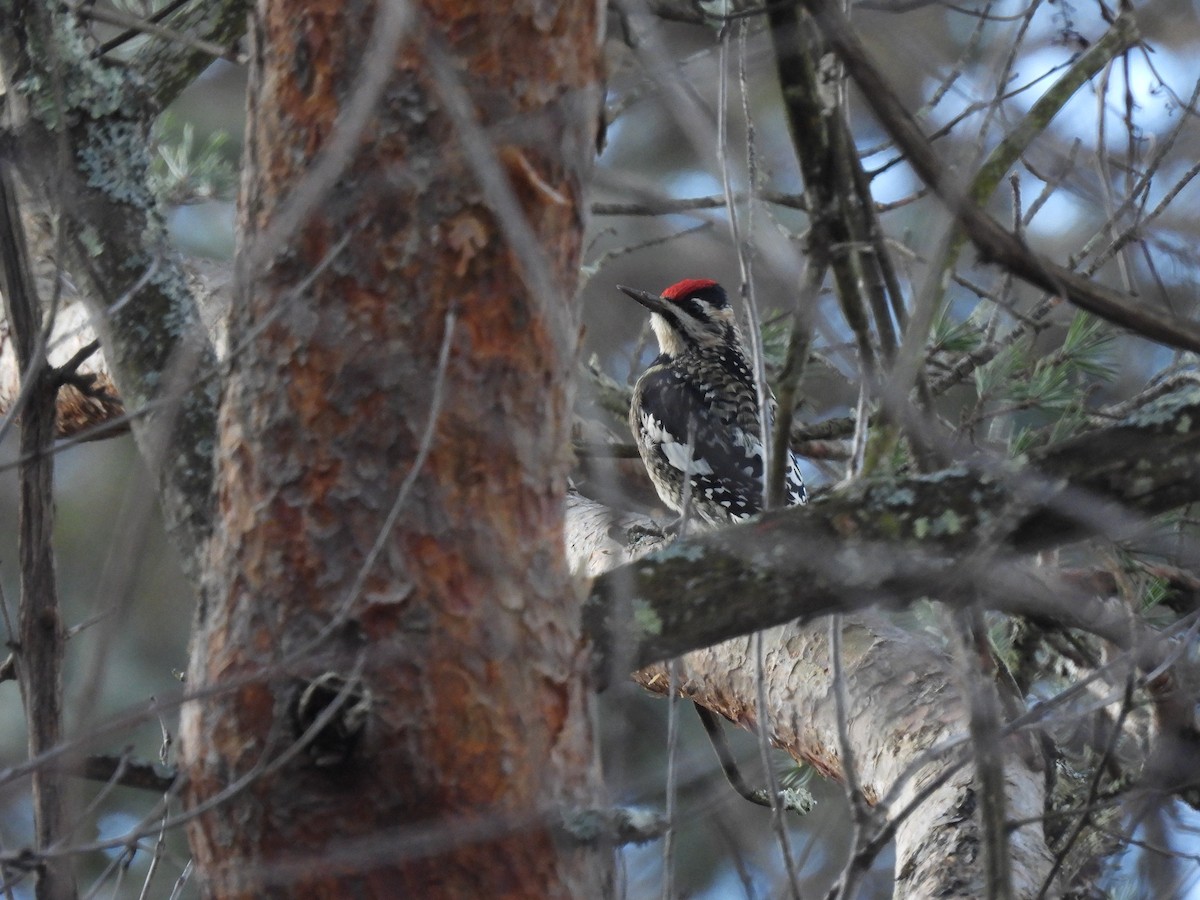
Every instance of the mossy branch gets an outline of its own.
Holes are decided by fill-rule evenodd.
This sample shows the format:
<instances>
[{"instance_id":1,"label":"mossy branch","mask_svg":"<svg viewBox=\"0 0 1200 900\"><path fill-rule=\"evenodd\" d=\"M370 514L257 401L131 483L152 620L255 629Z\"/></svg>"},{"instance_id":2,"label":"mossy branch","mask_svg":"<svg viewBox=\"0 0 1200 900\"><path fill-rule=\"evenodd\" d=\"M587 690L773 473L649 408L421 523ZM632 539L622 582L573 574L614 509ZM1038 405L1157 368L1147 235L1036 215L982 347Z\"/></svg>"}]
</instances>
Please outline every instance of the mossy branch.
<instances>
[{"instance_id":1,"label":"mossy branch","mask_svg":"<svg viewBox=\"0 0 1200 900\"><path fill-rule=\"evenodd\" d=\"M585 607L585 626L595 644L598 670L606 673L614 663L632 669L780 623L873 605L898 606L923 597L974 602L981 593L986 604L1008 612L1051 617L1069 627L1084 628L1121 644L1129 642L1129 623L1102 612L1090 598L1046 580L1027 560L1030 553L1092 536L1122 539L1146 527L1146 518L1200 499L1200 388L1189 386L1136 412L1121 423L1052 446L1020 463L987 469L960 467L914 477L856 482L850 489L816 499L810 506L773 511L742 525L685 539L597 578Z\"/></svg>"}]
</instances>

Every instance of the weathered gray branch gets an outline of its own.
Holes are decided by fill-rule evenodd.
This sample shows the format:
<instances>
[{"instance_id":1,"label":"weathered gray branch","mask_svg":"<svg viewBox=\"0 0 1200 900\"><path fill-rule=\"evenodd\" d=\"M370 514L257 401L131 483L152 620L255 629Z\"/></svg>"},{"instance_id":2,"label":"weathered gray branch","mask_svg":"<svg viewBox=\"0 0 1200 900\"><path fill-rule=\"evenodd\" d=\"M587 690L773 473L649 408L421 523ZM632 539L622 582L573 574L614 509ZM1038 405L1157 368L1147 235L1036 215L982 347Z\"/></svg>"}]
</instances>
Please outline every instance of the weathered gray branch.
<instances>
[{"instance_id":1,"label":"weathered gray branch","mask_svg":"<svg viewBox=\"0 0 1200 900\"><path fill-rule=\"evenodd\" d=\"M985 601L1004 611L1057 616L1066 624L1096 631L1120 643L1124 627L1033 567L1016 561L1020 555L1095 535L1130 537L1149 517L1200 498L1200 389L1189 387L1149 405L1117 425L1056 445L1016 467L960 468L901 479L861 483L801 508L775 511L744 525L689 538L597 578L584 612L595 645L598 665L607 672L616 653L626 671L773 625L872 605L897 606L928 595L950 602L985 588Z\"/></svg>"},{"instance_id":2,"label":"weathered gray branch","mask_svg":"<svg viewBox=\"0 0 1200 900\"><path fill-rule=\"evenodd\" d=\"M53 457L47 453L53 442L58 374L45 361L42 310L31 276L11 166L0 161L0 274L7 316L11 324L21 371L21 415L18 535L20 594L18 634L14 652L25 711L28 753L33 759L57 746L63 734L63 658L65 634L60 613L54 556ZM69 831L71 822L70 801L61 774L40 767L31 774L35 845L39 851L51 847ZM70 860L60 858L39 867L36 888L37 900L63 900L76 894Z\"/></svg>"},{"instance_id":3,"label":"weathered gray branch","mask_svg":"<svg viewBox=\"0 0 1200 900\"><path fill-rule=\"evenodd\" d=\"M126 408L140 413L132 422L135 439L157 478L162 509L186 570L193 575L211 526L216 396L215 362L180 256L170 247L158 198L149 185L150 129L160 100L135 75L91 58L77 21L64 9L28 2L16 4L16 16L0 38L0 57L6 65L8 148L33 199L48 211L60 257L75 282L103 344L106 361ZM190 71L188 61L181 60L177 71ZM166 78L166 68L153 70Z\"/></svg>"},{"instance_id":4,"label":"weathered gray branch","mask_svg":"<svg viewBox=\"0 0 1200 900\"><path fill-rule=\"evenodd\" d=\"M842 775L826 628L810 624L819 615L933 597L951 604L975 602L1068 628L1088 630L1157 664L1172 657L1174 643L1132 617L1124 604L1101 600L1072 579L1029 560L1033 551L1093 535L1126 536L1144 525L1146 518L1200 497L1200 389L1190 385L1150 404L1118 424L1043 451L1016 467L964 467L923 476L857 485L800 509L778 511L741 526L668 544L646 520L614 513L577 495L568 501L568 546L576 571L597 576L588 602L587 621L601 677L612 679L646 665L633 677L653 692L667 692L670 680L660 659L678 656L680 694L752 730L764 725L773 743L830 775ZM865 866L894 833L897 856L897 896L929 896L955 885L959 896L982 896L984 888L974 854L983 836L979 818L971 813L979 788L968 746L969 720L955 666L919 634L902 632L865 613L846 617L843 657L850 730L859 780L869 801L884 803L864 844L852 850L853 866ZM1005 809L1008 819L1025 823L1010 834L1007 863L1017 897L1033 897L1050 874L1053 856L1040 823L1046 805L1044 763L1035 742L1018 734L1004 740ZM763 628L767 708L759 710L752 640L736 638ZM1056 876L1069 881L1079 865L1074 862ZM1003 679L986 689L1006 690Z\"/></svg>"},{"instance_id":5,"label":"weathered gray branch","mask_svg":"<svg viewBox=\"0 0 1200 900\"><path fill-rule=\"evenodd\" d=\"M847 617L843 631L842 670L848 702L845 718L855 753L856 772L866 800L876 807L875 827L906 811L896 830L895 898L986 896L976 854L982 838L980 820L972 814L978 788L973 765L960 763L969 721L952 661L920 637L868 617ZM753 731L764 724L773 743L827 775L843 777L826 628L788 625L763 633L763 668L767 709L757 708L755 678L757 668L750 640L736 640L687 654L676 663L679 693ZM1043 776L1040 757L1020 735L1006 742L1007 809L1011 819L1036 819L1043 811ZM1034 898L1052 859L1038 822L1015 830L1009 841L1016 897ZM659 694L668 691L667 667L656 665L636 673L635 680ZM960 751L926 757L929 748L956 742Z\"/></svg>"},{"instance_id":6,"label":"weathered gray branch","mask_svg":"<svg viewBox=\"0 0 1200 900\"><path fill-rule=\"evenodd\" d=\"M829 774L841 775L836 706L832 699L826 628L810 624L818 616L933 597L953 605L977 602L1063 628L1079 628L1135 652L1134 661L1152 668L1177 657L1178 643L1136 619L1123 603L1104 600L1068 574L1030 560L1034 551L1097 535L1115 538L1137 533L1151 516L1200 499L1200 388L1187 383L1111 426L1041 451L1015 465L965 466L928 475L858 484L799 509L776 511L747 524L670 543L645 520L618 514L577 495L568 501L568 549L577 572L595 576L586 615L600 677L611 680L646 665L633 677L652 691L667 692L670 681L659 660L679 656L680 693L752 730L764 722L772 742ZM969 812L979 787L966 746L970 723L953 665L918 634L902 632L865 613L846 618L844 661L851 733L859 779L869 800L889 799L872 836L854 851L855 865L866 865L894 830L897 846L897 896L928 896L949 884L981 896L981 877L965 849L981 841L980 821ZM1043 761L1034 743L1016 734L1005 740L1005 809L1009 820L1037 823L1044 810ZM1033 897L1050 874L1052 857L1041 824L1026 824L1012 832L1008 853L1014 896ZM737 638L763 628L767 709L758 708L752 640ZM951 742L960 750L923 755L920 751ZM1055 876L1069 881L1077 861Z\"/></svg>"},{"instance_id":7,"label":"weathered gray branch","mask_svg":"<svg viewBox=\"0 0 1200 900\"><path fill-rule=\"evenodd\" d=\"M252 5L246 0L218 0L220 2L186 3L166 20L172 31L188 35L193 41L186 45L158 36L151 38L134 56L132 62L153 92L158 109L164 108L214 61L213 54L201 47L202 43L230 47L244 35Z\"/></svg>"}]
</instances>

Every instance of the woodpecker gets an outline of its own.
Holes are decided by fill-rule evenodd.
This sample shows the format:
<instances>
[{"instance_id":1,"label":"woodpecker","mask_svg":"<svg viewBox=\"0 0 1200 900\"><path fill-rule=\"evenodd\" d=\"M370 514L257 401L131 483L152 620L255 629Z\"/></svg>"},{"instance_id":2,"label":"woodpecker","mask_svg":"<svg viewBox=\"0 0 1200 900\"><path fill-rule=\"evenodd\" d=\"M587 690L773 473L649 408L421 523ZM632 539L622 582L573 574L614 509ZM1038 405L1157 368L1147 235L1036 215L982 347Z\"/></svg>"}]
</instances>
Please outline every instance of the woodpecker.
<instances>
[{"instance_id":1,"label":"woodpecker","mask_svg":"<svg viewBox=\"0 0 1200 900\"><path fill-rule=\"evenodd\" d=\"M747 519L762 509L764 452L755 380L743 346L741 334L724 289L710 279L688 279L670 286L660 296L623 286L617 288L649 310L660 353L635 384L630 412L630 425L643 462L662 501L675 512L683 513L685 472L690 478L690 510L699 520L716 527ZM786 505L806 504L807 494L795 455L789 452L785 470ZM774 417L775 400L768 390L768 414Z\"/></svg>"}]
</instances>

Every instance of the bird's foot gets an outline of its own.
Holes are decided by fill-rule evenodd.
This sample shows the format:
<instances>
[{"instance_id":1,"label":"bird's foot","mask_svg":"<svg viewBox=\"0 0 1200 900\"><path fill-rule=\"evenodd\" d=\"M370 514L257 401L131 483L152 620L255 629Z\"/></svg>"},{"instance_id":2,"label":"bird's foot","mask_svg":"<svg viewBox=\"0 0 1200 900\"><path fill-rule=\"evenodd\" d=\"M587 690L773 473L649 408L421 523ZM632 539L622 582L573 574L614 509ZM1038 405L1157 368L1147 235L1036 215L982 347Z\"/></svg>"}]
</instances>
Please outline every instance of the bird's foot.
<instances>
[{"instance_id":1,"label":"bird's foot","mask_svg":"<svg viewBox=\"0 0 1200 900\"><path fill-rule=\"evenodd\" d=\"M628 545L635 546L645 541L660 541L672 538L676 536L681 519L677 518L665 523L654 521L644 521L631 524L626 531Z\"/></svg>"}]
</instances>

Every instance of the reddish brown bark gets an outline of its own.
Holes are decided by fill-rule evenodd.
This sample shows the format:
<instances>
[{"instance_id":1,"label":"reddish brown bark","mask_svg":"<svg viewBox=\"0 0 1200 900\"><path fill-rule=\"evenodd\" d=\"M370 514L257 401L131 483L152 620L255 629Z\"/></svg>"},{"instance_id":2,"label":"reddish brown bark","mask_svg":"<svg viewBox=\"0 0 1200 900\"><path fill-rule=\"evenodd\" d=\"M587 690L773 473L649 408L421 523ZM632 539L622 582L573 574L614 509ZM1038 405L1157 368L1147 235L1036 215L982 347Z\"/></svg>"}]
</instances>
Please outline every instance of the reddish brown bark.
<instances>
[{"instance_id":1,"label":"reddish brown bark","mask_svg":"<svg viewBox=\"0 0 1200 900\"><path fill-rule=\"evenodd\" d=\"M218 519L189 687L211 693L186 707L184 733L189 803L202 804L284 750L297 734L289 708L305 683L326 670L351 676L359 665L371 699L366 735L349 760L321 768L304 751L194 820L189 835L206 891L219 896L592 896L603 892L608 863L597 851L566 847L556 839L556 818L591 801L595 778L581 662L578 606L562 556L562 511L571 371L577 325L571 302L581 240L582 194L598 100L597 4L428 2L410 24L373 113L335 184L298 228L273 231L337 132L337 116L351 105L373 28L373 6L339 0L264 0L259 6L243 214L242 281L231 320L232 366L220 422ZM424 49L431 41L446 49L540 245L557 298L550 306L536 302L476 179ZM430 418L439 351L451 312L456 318L430 451L359 595L344 603L414 461ZM348 233L349 244L329 262L326 255ZM326 262L311 286L296 288Z\"/></svg>"}]
</instances>

